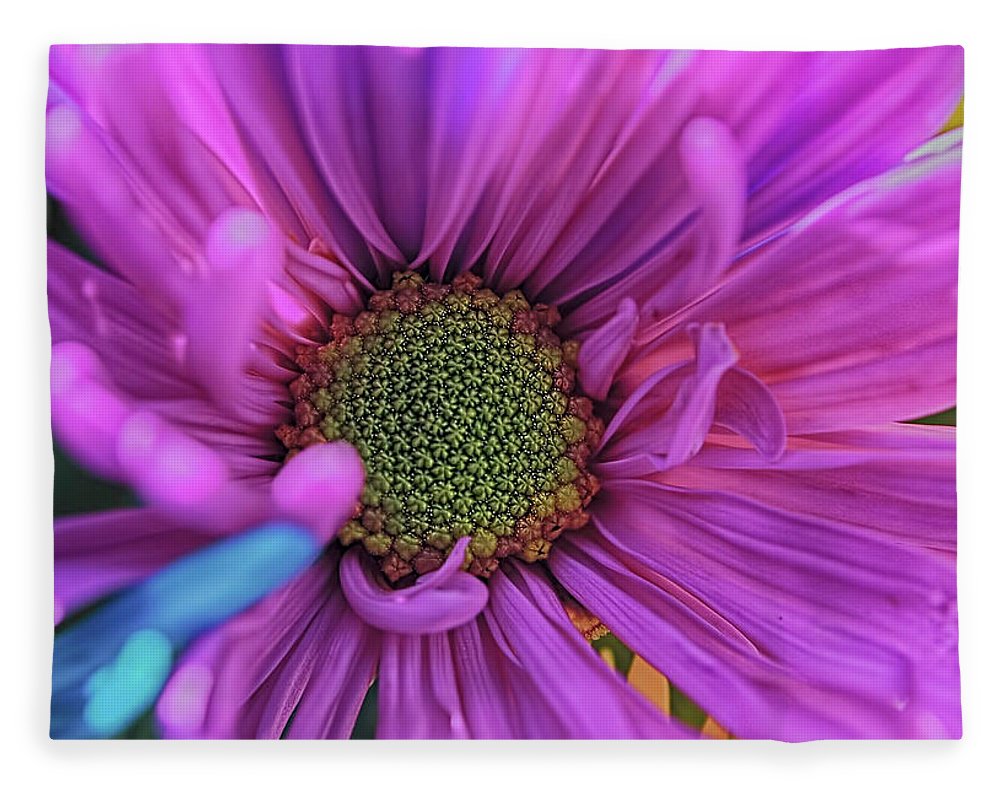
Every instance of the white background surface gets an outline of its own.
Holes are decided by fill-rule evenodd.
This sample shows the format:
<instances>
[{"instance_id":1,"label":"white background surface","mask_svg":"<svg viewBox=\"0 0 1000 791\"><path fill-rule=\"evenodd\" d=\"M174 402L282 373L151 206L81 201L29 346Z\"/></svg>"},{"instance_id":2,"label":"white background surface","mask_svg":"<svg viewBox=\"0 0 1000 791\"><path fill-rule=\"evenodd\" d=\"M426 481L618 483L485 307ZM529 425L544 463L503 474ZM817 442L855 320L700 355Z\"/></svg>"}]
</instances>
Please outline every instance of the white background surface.
<instances>
[{"instance_id":1,"label":"white background surface","mask_svg":"<svg viewBox=\"0 0 1000 791\"><path fill-rule=\"evenodd\" d=\"M0 172L0 274L3 423L0 522L0 731L0 784L13 789L286 789L535 788L617 791L639 786L657 789L889 789L1000 788L998 706L1000 520L996 503L1000 485L1000 392L997 387L1000 241L1000 89L1000 29L985 2L741 2L508 2L310 3L279 0L222 5L203 0L161 2L28 2L6 4L3 17ZM44 111L49 43L128 41L347 43L766 49L848 49L955 44L966 47L966 130L962 196L959 393L960 613L965 738L960 742L774 744L770 743L389 744L385 743L54 743L47 736L51 633L51 460L48 417L48 333L45 292Z\"/></svg>"}]
</instances>

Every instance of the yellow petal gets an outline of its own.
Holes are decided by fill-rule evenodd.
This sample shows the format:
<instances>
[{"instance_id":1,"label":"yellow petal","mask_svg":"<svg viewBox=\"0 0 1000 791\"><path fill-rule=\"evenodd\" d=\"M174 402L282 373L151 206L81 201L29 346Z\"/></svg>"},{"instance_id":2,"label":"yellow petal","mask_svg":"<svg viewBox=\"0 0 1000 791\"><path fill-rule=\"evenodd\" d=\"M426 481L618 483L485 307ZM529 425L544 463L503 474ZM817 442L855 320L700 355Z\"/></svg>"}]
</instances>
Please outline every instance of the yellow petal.
<instances>
[{"instance_id":1,"label":"yellow petal","mask_svg":"<svg viewBox=\"0 0 1000 791\"><path fill-rule=\"evenodd\" d=\"M964 126L964 97L963 97L952 115L941 131L943 133Z\"/></svg>"},{"instance_id":2,"label":"yellow petal","mask_svg":"<svg viewBox=\"0 0 1000 791\"><path fill-rule=\"evenodd\" d=\"M713 718L709 717L706 720L702 729L702 737L708 739L727 739L731 737Z\"/></svg>"},{"instance_id":3,"label":"yellow petal","mask_svg":"<svg viewBox=\"0 0 1000 791\"><path fill-rule=\"evenodd\" d=\"M636 654L627 676L628 683L660 710L665 714L670 715L670 687L667 678Z\"/></svg>"}]
</instances>

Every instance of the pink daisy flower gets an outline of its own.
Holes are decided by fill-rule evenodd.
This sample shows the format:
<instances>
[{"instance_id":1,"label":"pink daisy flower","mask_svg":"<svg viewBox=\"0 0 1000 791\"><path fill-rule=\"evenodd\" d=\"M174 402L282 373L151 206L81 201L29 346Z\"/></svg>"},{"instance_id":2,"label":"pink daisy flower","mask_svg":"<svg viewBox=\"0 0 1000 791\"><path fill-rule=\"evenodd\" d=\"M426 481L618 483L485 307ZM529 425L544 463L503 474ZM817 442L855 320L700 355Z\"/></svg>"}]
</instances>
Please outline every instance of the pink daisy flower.
<instances>
[{"instance_id":1,"label":"pink daisy flower","mask_svg":"<svg viewBox=\"0 0 1000 791\"><path fill-rule=\"evenodd\" d=\"M59 737L115 736L151 708L163 736L183 738L347 738L376 677L379 738L682 738L699 734L650 703L602 660L573 623L600 624L739 738L956 738L960 733L955 586L954 429L907 422L954 406L955 310L961 131L937 135L962 96L961 48L849 53L763 53L150 45L52 48L46 182L93 253L92 261L49 243L53 431L63 448L95 474L128 485L142 506L57 519L52 734Z\"/></svg>"}]
</instances>

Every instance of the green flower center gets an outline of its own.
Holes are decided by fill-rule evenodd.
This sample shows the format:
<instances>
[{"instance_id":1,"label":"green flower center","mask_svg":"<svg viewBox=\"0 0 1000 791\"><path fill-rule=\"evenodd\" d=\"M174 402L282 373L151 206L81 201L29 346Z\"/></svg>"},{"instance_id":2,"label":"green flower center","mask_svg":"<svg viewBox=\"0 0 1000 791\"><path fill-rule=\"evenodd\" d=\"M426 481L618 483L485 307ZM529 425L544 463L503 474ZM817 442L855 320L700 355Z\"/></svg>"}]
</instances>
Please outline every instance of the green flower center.
<instances>
[{"instance_id":1,"label":"green flower center","mask_svg":"<svg viewBox=\"0 0 1000 791\"><path fill-rule=\"evenodd\" d=\"M297 361L304 373L289 386L295 402L295 425L282 426L276 434L292 453L315 442L345 440L356 447L366 467L366 484L354 518L338 534L343 545L358 543L379 560L383 573L393 582L438 568L458 539L470 536L465 568L486 578L508 554L532 561L546 557L552 541L566 529L578 529L588 520L583 510L597 490L597 481L584 466L603 429L588 399L574 394L576 343L563 343L551 328L560 319L555 309L529 304L518 291L501 296L479 286L479 279L466 273L450 285L424 283L418 275L396 275L392 290L373 294L366 311L353 318L335 317L328 345L301 350Z\"/></svg>"}]
</instances>

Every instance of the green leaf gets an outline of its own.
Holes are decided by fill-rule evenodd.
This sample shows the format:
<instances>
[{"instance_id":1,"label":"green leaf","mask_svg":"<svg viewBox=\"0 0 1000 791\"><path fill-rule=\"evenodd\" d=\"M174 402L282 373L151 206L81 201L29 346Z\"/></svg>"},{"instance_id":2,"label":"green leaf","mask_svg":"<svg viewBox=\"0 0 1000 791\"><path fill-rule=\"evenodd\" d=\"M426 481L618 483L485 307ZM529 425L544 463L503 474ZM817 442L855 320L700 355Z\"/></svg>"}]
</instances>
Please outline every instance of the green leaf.
<instances>
[{"instance_id":1,"label":"green leaf","mask_svg":"<svg viewBox=\"0 0 1000 791\"><path fill-rule=\"evenodd\" d=\"M910 422L917 424L957 426L957 406L952 408L933 415L926 416L922 418Z\"/></svg>"}]
</instances>

